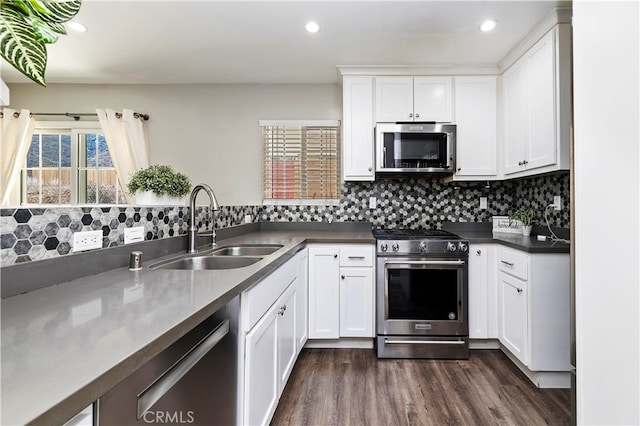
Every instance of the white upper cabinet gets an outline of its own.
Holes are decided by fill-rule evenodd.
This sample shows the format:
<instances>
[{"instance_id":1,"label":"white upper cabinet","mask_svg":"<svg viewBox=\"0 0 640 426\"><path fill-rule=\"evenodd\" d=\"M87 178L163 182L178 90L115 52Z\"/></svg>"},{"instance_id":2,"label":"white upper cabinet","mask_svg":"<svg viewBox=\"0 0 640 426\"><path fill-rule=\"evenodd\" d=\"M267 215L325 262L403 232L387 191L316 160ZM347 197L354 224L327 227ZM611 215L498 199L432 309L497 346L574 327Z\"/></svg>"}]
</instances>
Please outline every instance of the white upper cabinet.
<instances>
[{"instance_id":1,"label":"white upper cabinet","mask_svg":"<svg viewBox=\"0 0 640 426\"><path fill-rule=\"evenodd\" d=\"M497 89L495 76L465 76L454 78L454 98L455 112L454 121L456 125L456 173L453 180L466 180L480 177L484 179L497 177Z\"/></svg>"},{"instance_id":2,"label":"white upper cabinet","mask_svg":"<svg viewBox=\"0 0 640 426\"><path fill-rule=\"evenodd\" d=\"M570 124L571 120L571 86L570 24L559 24L544 36L503 74L503 97L504 121L503 154L504 174L516 177L569 169Z\"/></svg>"},{"instance_id":3,"label":"white upper cabinet","mask_svg":"<svg viewBox=\"0 0 640 426\"><path fill-rule=\"evenodd\" d=\"M366 77L344 76L343 81L343 176L345 181L373 181L375 176L374 157L374 132L373 103L373 77Z\"/></svg>"},{"instance_id":4,"label":"white upper cabinet","mask_svg":"<svg viewBox=\"0 0 640 426\"><path fill-rule=\"evenodd\" d=\"M375 122L431 121L442 122L452 122L453 111L452 77L377 77L376 82L375 99L376 111Z\"/></svg>"}]
</instances>

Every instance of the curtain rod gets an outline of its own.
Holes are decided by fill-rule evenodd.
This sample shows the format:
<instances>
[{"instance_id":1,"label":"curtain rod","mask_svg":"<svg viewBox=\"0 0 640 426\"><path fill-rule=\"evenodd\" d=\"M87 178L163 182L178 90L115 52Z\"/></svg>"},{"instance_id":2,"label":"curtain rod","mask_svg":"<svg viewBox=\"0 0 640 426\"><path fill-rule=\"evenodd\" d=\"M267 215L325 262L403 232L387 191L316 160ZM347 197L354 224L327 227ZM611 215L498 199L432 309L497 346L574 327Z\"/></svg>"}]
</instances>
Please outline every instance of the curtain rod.
<instances>
[{"instance_id":1,"label":"curtain rod","mask_svg":"<svg viewBox=\"0 0 640 426\"><path fill-rule=\"evenodd\" d=\"M73 118L75 121L79 121L81 116L97 116L97 113L31 113L30 116L65 116L69 118ZM149 120L150 116L146 114L135 112L133 114L134 118L141 119L145 121ZM116 112L116 117L121 118L123 113ZM18 118L20 114L19 112L14 112L14 117ZM0 116L2 116L2 112L0 112Z\"/></svg>"}]
</instances>

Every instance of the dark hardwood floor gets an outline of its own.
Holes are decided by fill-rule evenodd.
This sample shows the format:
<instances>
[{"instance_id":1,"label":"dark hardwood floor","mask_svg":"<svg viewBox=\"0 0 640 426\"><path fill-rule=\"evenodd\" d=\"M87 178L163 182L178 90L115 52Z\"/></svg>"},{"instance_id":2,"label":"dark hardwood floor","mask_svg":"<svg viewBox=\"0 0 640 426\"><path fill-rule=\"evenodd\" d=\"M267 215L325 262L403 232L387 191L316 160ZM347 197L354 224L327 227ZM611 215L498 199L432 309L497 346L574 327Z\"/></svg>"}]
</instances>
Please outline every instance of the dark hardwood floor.
<instances>
[{"instance_id":1,"label":"dark hardwood floor","mask_svg":"<svg viewBox=\"0 0 640 426\"><path fill-rule=\"evenodd\" d=\"M537 389L500 350L473 350L468 360L378 360L373 349L304 349L295 366L272 421L272 425L444 425L451 424L478 425L557 425L570 424L570 395L567 389Z\"/></svg>"}]
</instances>

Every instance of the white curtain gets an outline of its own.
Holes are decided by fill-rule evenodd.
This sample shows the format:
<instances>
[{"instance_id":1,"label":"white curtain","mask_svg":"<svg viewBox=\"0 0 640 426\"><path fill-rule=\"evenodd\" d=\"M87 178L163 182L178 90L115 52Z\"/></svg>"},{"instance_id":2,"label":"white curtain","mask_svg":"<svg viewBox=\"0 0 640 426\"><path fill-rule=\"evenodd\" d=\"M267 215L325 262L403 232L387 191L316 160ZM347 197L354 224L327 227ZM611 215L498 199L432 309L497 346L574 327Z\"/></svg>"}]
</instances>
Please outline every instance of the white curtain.
<instances>
[{"instance_id":1,"label":"white curtain","mask_svg":"<svg viewBox=\"0 0 640 426\"><path fill-rule=\"evenodd\" d=\"M18 205L20 201L19 181L21 172L25 164L25 160L31 143L35 122L31 115L30 111L24 109L18 111L4 107L0 137L0 148L1 156L0 160L1 168L0 184L1 188L1 205L5 206L10 205Z\"/></svg>"},{"instance_id":2,"label":"white curtain","mask_svg":"<svg viewBox=\"0 0 640 426\"><path fill-rule=\"evenodd\" d=\"M97 114L119 179L122 184L125 191L125 197L128 203L131 202L129 194L126 193L126 186L129 180L131 174L138 170L149 166L148 144L142 119L135 118L132 110L124 109L119 119L120 114L113 110L107 109L105 110L97 109Z\"/></svg>"}]
</instances>

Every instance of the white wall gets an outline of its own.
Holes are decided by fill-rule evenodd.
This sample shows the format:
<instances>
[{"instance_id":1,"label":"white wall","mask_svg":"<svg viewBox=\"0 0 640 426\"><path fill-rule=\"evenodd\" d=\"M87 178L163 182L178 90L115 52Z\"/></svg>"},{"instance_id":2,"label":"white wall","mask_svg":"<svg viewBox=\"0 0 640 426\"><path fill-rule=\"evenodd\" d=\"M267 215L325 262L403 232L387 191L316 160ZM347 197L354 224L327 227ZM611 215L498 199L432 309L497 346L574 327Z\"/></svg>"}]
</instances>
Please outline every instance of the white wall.
<instances>
[{"instance_id":1,"label":"white wall","mask_svg":"<svg viewBox=\"0 0 640 426\"><path fill-rule=\"evenodd\" d=\"M575 181L575 216L577 387L577 424L601 425L622 424L640 424L640 277L639 223L640 166L639 49L640 8L637 1L618 2L573 0L574 47Z\"/></svg>"},{"instance_id":2,"label":"white wall","mask_svg":"<svg viewBox=\"0 0 640 426\"><path fill-rule=\"evenodd\" d=\"M149 114L151 118L147 123L151 163L172 164L177 170L188 175L194 184L204 182L212 186L220 203L224 205L261 204L261 143L258 122L262 119L342 119L341 87L337 85L147 85L96 85L50 84L46 89L33 84L11 84L11 108L26 108L34 112L94 112L96 108L131 109Z\"/></svg>"}]
</instances>

